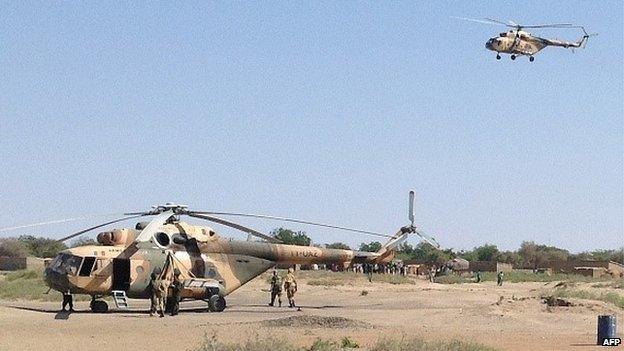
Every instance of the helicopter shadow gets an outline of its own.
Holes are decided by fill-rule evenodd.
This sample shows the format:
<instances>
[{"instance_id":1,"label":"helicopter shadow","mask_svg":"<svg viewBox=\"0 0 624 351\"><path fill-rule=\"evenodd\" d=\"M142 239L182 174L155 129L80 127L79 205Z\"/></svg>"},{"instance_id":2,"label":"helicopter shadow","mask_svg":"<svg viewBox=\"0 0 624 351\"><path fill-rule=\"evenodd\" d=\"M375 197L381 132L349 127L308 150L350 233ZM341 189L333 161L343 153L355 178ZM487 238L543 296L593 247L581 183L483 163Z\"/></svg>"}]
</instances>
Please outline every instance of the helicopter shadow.
<instances>
[{"instance_id":1,"label":"helicopter shadow","mask_svg":"<svg viewBox=\"0 0 624 351\"><path fill-rule=\"evenodd\" d=\"M335 309L344 308L347 306L341 305L329 305L315 306L297 305L296 307L300 308L321 310L326 309ZM230 307L248 307L257 308L262 307L267 309L271 306L266 305L254 304L247 304L243 305L235 305ZM287 310L285 311L293 310L291 309L286 306L282 307L271 307L273 309L277 308ZM236 310L236 312L244 312L241 310ZM265 311L259 311L262 312L267 312ZM246 312L248 311L243 311Z\"/></svg>"}]
</instances>

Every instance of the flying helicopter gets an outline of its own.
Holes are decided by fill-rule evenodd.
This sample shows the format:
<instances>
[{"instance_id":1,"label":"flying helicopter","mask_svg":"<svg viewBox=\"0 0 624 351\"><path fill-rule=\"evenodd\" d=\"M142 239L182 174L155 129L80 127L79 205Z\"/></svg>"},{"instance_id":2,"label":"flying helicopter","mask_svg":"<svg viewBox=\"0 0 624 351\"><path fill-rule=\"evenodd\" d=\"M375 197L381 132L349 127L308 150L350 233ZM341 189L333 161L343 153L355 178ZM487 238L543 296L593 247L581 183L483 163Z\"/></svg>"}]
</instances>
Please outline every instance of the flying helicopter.
<instances>
[{"instance_id":1,"label":"flying helicopter","mask_svg":"<svg viewBox=\"0 0 624 351\"><path fill-rule=\"evenodd\" d=\"M509 54L511 59L515 60L517 56L528 56L530 62L534 62L534 55L543 49L548 46L553 46L566 48L585 48L588 38L598 34L588 34L584 27L574 25L570 23L561 23L537 25L521 25L512 21L504 22L499 20L487 18L483 20L459 17L454 17L458 19L480 23L505 26L511 28L506 32L501 32L498 36L490 38L485 44L486 48L497 53L496 59L501 59L500 53ZM582 37L576 41L566 41L555 39L548 39L533 35L522 29L529 29L531 28L544 28L581 29L583 33Z\"/></svg>"},{"instance_id":2,"label":"flying helicopter","mask_svg":"<svg viewBox=\"0 0 624 351\"><path fill-rule=\"evenodd\" d=\"M393 235L289 218L256 214L189 210L187 206L170 203L154 206L150 211L125 213L123 217L83 229L58 240L62 242L102 227L127 220L154 217L149 221L139 221L134 228L115 229L98 233L97 238L99 245L90 245L71 248L60 252L44 270L44 279L49 288L66 293L91 295L91 312L104 313L110 309L102 297L111 295L118 309L128 309L128 298L149 299L148 283L152 272L169 279L175 269L179 270L183 283L182 300L203 300L207 303L209 311L222 312L226 307L225 297L249 281L278 264L340 264L346 267L352 263L385 263L393 259L396 248L411 234L416 234L438 248L436 240L425 234L414 225L414 192L409 192L409 214L410 224L401 228ZM378 252L370 252L289 245L284 244L274 237L231 221L220 218L222 216L247 217L283 221L336 229L367 235L388 238L386 243ZM239 230L248 234L248 240L237 240L221 237L212 227L193 225L181 220L182 215L208 221ZM255 236L259 241L249 240ZM42 223L27 226L36 226Z\"/></svg>"}]
</instances>

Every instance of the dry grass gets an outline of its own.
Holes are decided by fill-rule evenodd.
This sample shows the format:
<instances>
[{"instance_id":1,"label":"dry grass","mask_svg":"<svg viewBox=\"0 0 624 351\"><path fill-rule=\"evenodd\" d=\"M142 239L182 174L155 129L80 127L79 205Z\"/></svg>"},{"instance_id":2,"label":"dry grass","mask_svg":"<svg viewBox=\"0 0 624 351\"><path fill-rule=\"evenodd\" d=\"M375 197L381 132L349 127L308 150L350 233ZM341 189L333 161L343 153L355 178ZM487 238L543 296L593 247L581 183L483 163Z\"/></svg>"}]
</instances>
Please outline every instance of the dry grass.
<instances>
[{"instance_id":1,"label":"dry grass","mask_svg":"<svg viewBox=\"0 0 624 351\"><path fill-rule=\"evenodd\" d=\"M301 271L298 278L306 280L307 285L318 286L330 286L353 285L356 283L361 283L365 284L369 282L365 274L357 274L353 272L313 271ZM373 274L372 281L398 285L399 284L414 284L414 279L407 277L398 275L384 274Z\"/></svg>"},{"instance_id":2,"label":"dry grass","mask_svg":"<svg viewBox=\"0 0 624 351\"><path fill-rule=\"evenodd\" d=\"M579 299L601 301L612 304L620 308L624 309L624 296L618 294L614 292L606 292L608 293L600 292L601 293L586 290L568 289L558 289L553 292L552 296L562 298L574 298Z\"/></svg>"},{"instance_id":3,"label":"dry grass","mask_svg":"<svg viewBox=\"0 0 624 351\"><path fill-rule=\"evenodd\" d=\"M21 270L6 274L3 280L0 280L0 299L7 300L25 300L48 301L62 301L62 295L58 292L50 290L43 280L42 272L33 270ZM85 295L74 295L74 301L90 300L90 297Z\"/></svg>"},{"instance_id":4,"label":"dry grass","mask_svg":"<svg viewBox=\"0 0 624 351\"><path fill-rule=\"evenodd\" d=\"M504 273L504 283L540 282L551 282L560 281L573 283L584 282L593 282L610 280L610 278L595 278L574 274L567 274L559 273L550 275L542 273L535 273L520 271L513 271L511 272ZM453 284L470 283L475 282L474 276L451 274L447 275L435 277L435 282L443 284ZM497 281L497 272L482 272L482 281Z\"/></svg>"},{"instance_id":5,"label":"dry grass","mask_svg":"<svg viewBox=\"0 0 624 351\"><path fill-rule=\"evenodd\" d=\"M268 350L275 351L330 351L351 350L360 348L359 344L355 341L347 337L342 338L341 341L336 341L317 339L313 344L308 347L298 347L280 339L272 337L262 337L256 336L242 343L224 343L219 341L214 334L212 337L207 337L201 346L195 351L264 351ZM443 341L427 342L417 338L403 338L399 339L391 338L385 338L380 340L369 350L374 351L495 351L495 349L476 344L459 341Z\"/></svg>"}]
</instances>

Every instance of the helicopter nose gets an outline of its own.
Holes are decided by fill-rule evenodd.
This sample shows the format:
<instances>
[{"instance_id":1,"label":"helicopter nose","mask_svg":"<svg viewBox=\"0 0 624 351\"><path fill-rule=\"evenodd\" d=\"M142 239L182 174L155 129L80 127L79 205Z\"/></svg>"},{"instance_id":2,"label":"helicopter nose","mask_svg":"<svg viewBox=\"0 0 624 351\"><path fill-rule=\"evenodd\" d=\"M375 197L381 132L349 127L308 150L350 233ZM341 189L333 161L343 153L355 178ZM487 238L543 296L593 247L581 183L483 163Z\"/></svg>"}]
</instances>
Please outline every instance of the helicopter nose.
<instances>
[{"instance_id":1,"label":"helicopter nose","mask_svg":"<svg viewBox=\"0 0 624 351\"><path fill-rule=\"evenodd\" d=\"M44 280L49 287L60 292L65 292L71 289L71 285L68 278L67 273L61 273L49 267L44 270Z\"/></svg>"},{"instance_id":2,"label":"helicopter nose","mask_svg":"<svg viewBox=\"0 0 624 351\"><path fill-rule=\"evenodd\" d=\"M494 49L493 48L493 39L489 39L485 44L485 47L490 50Z\"/></svg>"}]
</instances>

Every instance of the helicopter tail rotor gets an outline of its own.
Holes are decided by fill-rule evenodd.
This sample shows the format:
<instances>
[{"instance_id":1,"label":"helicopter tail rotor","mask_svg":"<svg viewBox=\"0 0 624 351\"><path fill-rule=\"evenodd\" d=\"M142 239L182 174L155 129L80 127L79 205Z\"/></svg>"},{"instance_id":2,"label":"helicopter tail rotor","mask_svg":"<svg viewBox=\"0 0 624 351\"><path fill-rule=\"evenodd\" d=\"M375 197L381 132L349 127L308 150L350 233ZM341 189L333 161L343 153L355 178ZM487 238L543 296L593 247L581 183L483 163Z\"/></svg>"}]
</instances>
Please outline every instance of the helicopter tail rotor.
<instances>
[{"instance_id":1,"label":"helicopter tail rotor","mask_svg":"<svg viewBox=\"0 0 624 351\"><path fill-rule=\"evenodd\" d=\"M579 44L578 47L580 47L584 49L586 46L589 38L598 35L598 33L588 33L583 26L579 26L579 28L583 31L584 35L579 39L578 44Z\"/></svg>"}]
</instances>

